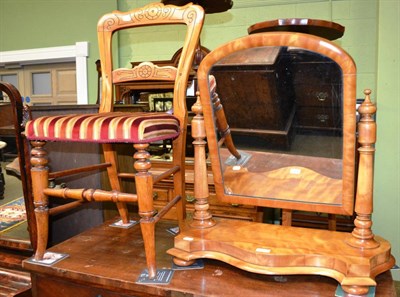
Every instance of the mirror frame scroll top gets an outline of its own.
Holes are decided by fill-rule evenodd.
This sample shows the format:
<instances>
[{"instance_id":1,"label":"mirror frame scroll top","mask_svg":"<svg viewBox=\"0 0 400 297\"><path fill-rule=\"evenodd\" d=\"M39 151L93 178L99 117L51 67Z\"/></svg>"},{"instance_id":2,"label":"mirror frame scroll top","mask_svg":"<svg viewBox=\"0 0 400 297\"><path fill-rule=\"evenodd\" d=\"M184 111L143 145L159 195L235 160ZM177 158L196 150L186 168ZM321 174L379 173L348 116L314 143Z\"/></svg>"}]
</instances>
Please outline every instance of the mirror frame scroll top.
<instances>
[{"instance_id":1,"label":"mirror frame scroll top","mask_svg":"<svg viewBox=\"0 0 400 297\"><path fill-rule=\"evenodd\" d=\"M337 45L330 41L316 36L301 33L281 32L269 32L246 36L227 43L217 48L207 55L201 63L198 70L198 81L209 150L209 158L211 162L214 179L215 189L218 199L228 203L253 205L278 208L331 213L349 215L353 214L355 192L356 142L356 66L351 56ZM314 52L329 58L338 64L342 71L342 83L343 95L342 99L343 125L343 140L342 181L342 204L329 204L316 201L311 203L297 200L276 199L245 196L232 193L226 194L224 187L223 174L221 170L221 161L219 157L218 140L213 117L214 115L211 96L209 90L209 75L213 66L225 57L233 53L247 49L267 46L280 47L295 47Z\"/></svg>"}]
</instances>

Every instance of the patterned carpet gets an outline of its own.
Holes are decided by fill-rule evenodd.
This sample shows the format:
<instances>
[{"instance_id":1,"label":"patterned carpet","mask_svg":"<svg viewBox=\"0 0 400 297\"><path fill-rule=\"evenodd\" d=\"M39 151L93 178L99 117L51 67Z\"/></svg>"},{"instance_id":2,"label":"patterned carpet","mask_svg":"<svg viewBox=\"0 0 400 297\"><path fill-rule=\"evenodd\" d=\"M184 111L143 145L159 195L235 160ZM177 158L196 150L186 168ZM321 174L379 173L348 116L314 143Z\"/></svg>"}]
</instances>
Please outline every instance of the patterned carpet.
<instances>
[{"instance_id":1,"label":"patterned carpet","mask_svg":"<svg viewBox=\"0 0 400 297\"><path fill-rule=\"evenodd\" d=\"M17 226L25 221L26 221L26 213L25 208L24 201L23 197L21 197L4 204L0 206L0 233L8 230L12 228Z\"/></svg>"}]
</instances>

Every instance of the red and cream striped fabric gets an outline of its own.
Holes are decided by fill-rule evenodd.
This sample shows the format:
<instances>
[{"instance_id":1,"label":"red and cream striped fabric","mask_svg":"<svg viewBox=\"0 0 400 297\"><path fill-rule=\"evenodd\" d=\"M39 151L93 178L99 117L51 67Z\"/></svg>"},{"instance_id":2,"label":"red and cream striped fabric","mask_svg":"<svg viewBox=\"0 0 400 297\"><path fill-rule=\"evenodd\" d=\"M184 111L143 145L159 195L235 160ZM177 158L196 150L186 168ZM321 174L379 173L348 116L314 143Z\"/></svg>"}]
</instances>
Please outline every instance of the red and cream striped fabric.
<instances>
[{"instance_id":1,"label":"red and cream striped fabric","mask_svg":"<svg viewBox=\"0 0 400 297\"><path fill-rule=\"evenodd\" d=\"M215 94L217 83L216 85L216 80L214 76L213 75L209 75L209 88L211 96L213 95L214 92Z\"/></svg>"},{"instance_id":2,"label":"red and cream striped fabric","mask_svg":"<svg viewBox=\"0 0 400 297\"><path fill-rule=\"evenodd\" d=\"M112 112L110 113L87 114L52 116L44 116L28 122L26 126L25 132L27 139L32 140L64 141L73 142L86 142L109 143L113 142L136 143L148 143L161 140L172 139L178 136L180 130L179 125L179 120L172 115L167 113L140 113Z\"/></svg>"}]
</instances>

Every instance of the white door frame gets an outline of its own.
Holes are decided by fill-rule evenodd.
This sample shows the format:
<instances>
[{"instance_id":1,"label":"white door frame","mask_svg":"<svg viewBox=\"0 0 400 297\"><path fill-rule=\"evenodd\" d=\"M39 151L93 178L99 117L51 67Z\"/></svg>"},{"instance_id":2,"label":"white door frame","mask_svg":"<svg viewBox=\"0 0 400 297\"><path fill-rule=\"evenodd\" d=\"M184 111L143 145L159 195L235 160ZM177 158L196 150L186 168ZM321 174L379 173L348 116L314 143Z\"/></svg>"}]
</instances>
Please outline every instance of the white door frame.
<instances>
[{"instance_id":1,"label":"white door frame","mask_svg":"<svg viewBox=\"0 0 400 297\"><path fill-rule=\"evenodd\" d=\"M87 66L87 58L89 54L89 42L76 42L75 45L43 48L18 50L14 51L6 51L0 52L0 66L10 67L48 63L71 62L75 61L76 65L77 102L77 104L88 104L88 89Z\"/></svg>"}]
</instances>

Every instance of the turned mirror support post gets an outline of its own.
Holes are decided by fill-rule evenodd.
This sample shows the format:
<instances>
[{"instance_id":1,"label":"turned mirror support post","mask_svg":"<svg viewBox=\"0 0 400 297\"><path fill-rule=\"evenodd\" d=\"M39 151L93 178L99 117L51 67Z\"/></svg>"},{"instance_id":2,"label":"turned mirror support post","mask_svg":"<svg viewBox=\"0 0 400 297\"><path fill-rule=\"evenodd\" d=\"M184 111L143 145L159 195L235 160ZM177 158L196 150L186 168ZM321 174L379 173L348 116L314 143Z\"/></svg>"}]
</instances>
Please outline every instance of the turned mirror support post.
<instances>
[{"instance_id":1,"label":"turned mirror support post","mask_svg":"<svg viewBox=\"0 0 400 297\"><path fill-rule=\"evenodd\" d=\"M376 106L370 100L371 91L367 89L364 92L366 98L358 110L361 117L358 127L358 141L360 145L359 150L359 172L356 198L355 211L357 215L354 222L355 226L350 240L348 240L348 244L354 247L365 248L375 248L379 247L379 243L375 239L371 229L372 223L371 217L373 210L373 167L375 150L374 145L376 141L376 124L373 117L376 111Z\"/></svg>"},{"instance_id":2,"label":"turned mirror support post","mask_svg":"<svg viewBox=\"0 0 400 297\"><path fill-rule=\"evenodd\" d=\"M192 107L192 111L196 114L191 122L194 151L195 158L194 159L194 195L196 200L195 205L195 210L193 216L193 221L190 223L191 227L198 228L207 228L216 225L209 210L208 196L209 197L207 172L206 155L205 149L206 145L206 137L203 114L199 96L199 92L197 92L197 101Z\"/></svg>"}]
</instances>

